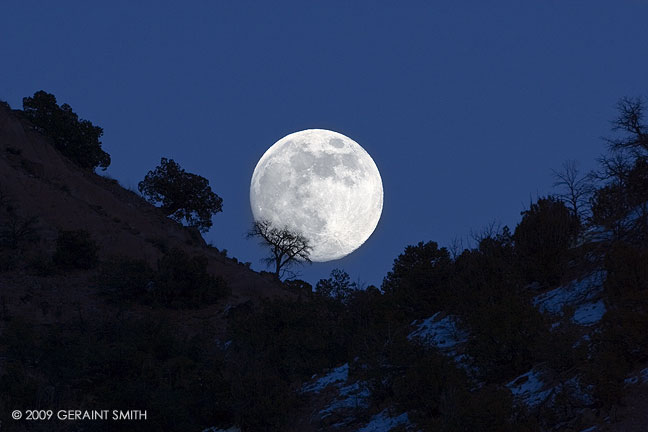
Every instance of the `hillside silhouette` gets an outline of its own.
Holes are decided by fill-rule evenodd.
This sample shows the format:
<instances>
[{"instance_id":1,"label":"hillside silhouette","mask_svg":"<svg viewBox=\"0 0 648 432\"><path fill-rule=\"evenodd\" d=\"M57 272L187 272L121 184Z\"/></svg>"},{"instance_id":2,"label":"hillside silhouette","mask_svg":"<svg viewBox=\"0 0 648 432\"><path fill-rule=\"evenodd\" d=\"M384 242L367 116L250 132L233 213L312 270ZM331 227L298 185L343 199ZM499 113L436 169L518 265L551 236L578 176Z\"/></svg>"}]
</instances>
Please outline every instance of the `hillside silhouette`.
<instances>
[{"instance_id":1,"label":"hillside silhouette","mask_svg":"<svg viewBox=\"0 0 648 432\"><path fill-rule=\"evenodd\" d=\"M229 431L639 431L648 429L648 144L641 99L622 99L614 137L597 173L584 175L569 163L557 175L557 193L531 202L515 228L490 226L475 234L472 247L444 247L430 240L405 247L380 286L360 287L340 268L314 286L300 280L281 281L275 274L253 272L248 266L205 243L197 227L185 227L135 193L93 170L105 157L83 166L64 154L44 129L39 132L24 112L0 103L0 409L0 430L32 431L135 430L132 423L101 422L15 421L5 415L15 409L88 410L117 407L147 411L147 421L136 423L136 430Z\"/></svg>"}]
</instances>

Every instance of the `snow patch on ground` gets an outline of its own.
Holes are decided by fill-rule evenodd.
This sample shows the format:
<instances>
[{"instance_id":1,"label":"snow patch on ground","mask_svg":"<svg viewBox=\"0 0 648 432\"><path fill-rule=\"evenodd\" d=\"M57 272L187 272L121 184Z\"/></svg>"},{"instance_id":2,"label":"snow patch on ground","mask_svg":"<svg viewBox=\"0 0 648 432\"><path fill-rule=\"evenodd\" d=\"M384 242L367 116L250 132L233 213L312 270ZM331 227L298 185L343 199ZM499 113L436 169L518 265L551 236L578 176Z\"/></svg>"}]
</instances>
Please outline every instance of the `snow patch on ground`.
<instances>
[{"instance_id":1,"label":"snow patch on ground","mask_svg":"<svg viewBox=\"0 0 648 432\"><path fill-rule=\"evenodd\" d=\"M347 409L367 408L369 405L368 400L370 396L370 393L364 382L356 382L340 388L338 397L330 403L327 407L320 411L321 418L325 418L340 410Z\"/></svg>"},{"instance_id":2,"label":"snow patch on ground","mask_svg":"<svg viewBox=\"0 0 648 432\"><path fill-rule=\"evenodd\" d=\"M606 308L602 299L597 301L583 304L576 309L572 318L575 323L582 325L591 325L596 323L600 321L606 312Z\"/></svg>"},{"instance_id":3,"label":"snow patch on ground","mask_svg":"<svg viewBox=\"0 0 648 432\"><path fill-rule=\"evenodd\" d=\"M575 280L563 286L539 295L534 298L534 304L538 307L541 312L548 312L554 314L562 314L563 307L569 305L575 305L594 300L600 293L607 274L606 270L598 270L590 274L579 280Z\"/></svg>"},{"instance_id":4,"label":"snow patch on ground","mask_svg":"<svg viewBox=\"0 0 648 432\"><path fill-rule=\"evenodd\" d=\"M641 203L627 212L624 218L618 221L623 231L632 231L632 228L637 226L637 223L641 221L646 214L648 202ZM601 226L594 226L588 230L578 243L578 245L591 242L605 242L612 241L615 237L614 232Z\"/></svg>"},{"instance_id":5,"label":"snow patch on ground","mask_svg":"<svg viewBox=\"0 0 648 432\"><path fill-rule=\"evenodd\" d=\"M553 385L547 385L542 379L540 371L533 369L528 372L520 376L509 382L506 386L511 392L517 401L523 403L529 407L533 408L542 403L548 403L551 407L556 401L556 396L562 392L566 392L585 406L591 405L594 401L591 395L592 386L586 387L582 386L579 378L575 376L561 383Z\"/></svg>"},{"instance_id":6,"label":"snow patch on ground","mask_svg":"<svg viewBox=\"0 0 648 432\"><path fill-rule=\"evenodd\" d=\"M584 405L589 406L593 404L594 400L592 396L593 386L591 385L584 387L577 376L574 376L563 384L559 384L554 388L558 391L565 390L571 393L571 395L581 402ZM552 400L553 403L553 397Z\"/></svg>"},{"instance_id":7,"label":"snow patch on ground","mask_svg":"<svg viewBox=\"0 0 648 432\"><path fill-rule=\"evenodd\" d=\"M370 422L356 432L388 432L393 428L403 424L409 424L409 419L407 413L400 414L399 416L393 417L390 416L387 410L383 410L383 411L375 415L370 421Z\"/></svg>"},{"instance_id":8,"label":"snow patch on ground","mask_svg":"<svg viewBox=\"0 0 648 432\"><path fill-rule=\"evenodd\" d=\"M460 352L461 345L467 342L469 334L465 331L459 328L457 318L452 315L447 315L441 318L443 312L438 312L430 317L421 321L414 321L410 324L415 328L408 336L409 341L416 341L424 345L438 349L444 354L454 359L455 363L466 371L471 376L475 376L475 370L470 365L470 357Z\"/></svg>"},{"instance_id":9,"label":"snow patch on ground","mask_svg":"<svg viewBox=\"0 0 648 432\"><path fill-rule=\"evenodd\" d=\"M532 369L528 372L516 378L507 384L505 385L511 392L515 398L523 402L529 407L533 407L546 400L554 389L545 389L545 384L541 379L538 372Z\"/></svg>"},{"instance_id":10,"label":"snow patch on ground","mask_svg":"<svg viewBox=\"0 0 648 432\"><path fill-rule=\"evenodd\" d=\"M457 327L456 318L450 315L438 320L439 312L417 324L416 320L412 324L417 329L408 335L408 340L418 339L424 344L435 347L442 350L451 351L460 343L466 342L468 334Z\"/></svg>"},{"instance_id":11,"label":"snow patch on ground","mask_svg":"<svg viewBox=\"0 0 648 432\"><path fill-rule=\"evenodd\" d=\"M648 382L648 368L644 368L646 369L641 370L638 374L630 377L624 380L625 384L638 384L646 382Z\"/></svg>"},{"instance_id":12,"label":"snow patch on ground","mask_svg":"<svg viewBox=\"0 0 648 432\"><path fill-rule=\"evenodd\" d=\"M307 392L314 392L318 393L322 390L330 385L335 384L341 385L343 383L347 381L348 377L349 367L348 363L346 363L334 369L327 374L323 376L315 381L309 384L304 384L301 391L304 393Z\"/></svg>"},{"instance_id":13,"label":"snow patch on ground","mask_svg":"<svg viewBox=\"0 0 648 432\"><path fill-rule=\"evenodd\" d=\"M577 242L576 246L581 246L584 244L588 243L605 242L610 241L615 237L612 231L608 230L601 226L595 226L588 230Z\"/></svg>"},{"instance_id":14,"label":"snow patch on ground","mask_svg":"<svg viewBox=\"0 0 648 432\"><path fill-rule=\"evenodd\" d=\"M314 381L303 385L301 391L303 393L311 392L318 393L330 386L334 387L337 391L335 395L331 397L330 402L319 413L322 419L326 418L341 411L350 409L367 408L369 405L370 392L366 382L358 381L348 383L349 368L349 364L345 363L317 379L315 374L313 377ZM343 422L339 425L347 424Z\"/></svg>"}]
</instances>

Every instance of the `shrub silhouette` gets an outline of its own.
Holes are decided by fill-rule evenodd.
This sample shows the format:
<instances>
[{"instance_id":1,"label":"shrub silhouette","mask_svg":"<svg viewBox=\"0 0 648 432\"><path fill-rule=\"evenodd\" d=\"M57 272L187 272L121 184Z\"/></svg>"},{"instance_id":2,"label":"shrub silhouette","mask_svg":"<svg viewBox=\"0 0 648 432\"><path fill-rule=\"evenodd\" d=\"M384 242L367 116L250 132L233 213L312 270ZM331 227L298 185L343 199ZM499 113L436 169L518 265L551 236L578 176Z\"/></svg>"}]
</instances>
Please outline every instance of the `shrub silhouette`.
<instances>
[{"instance_id":1,"label":"shrub silhouette","mask_svg":"<svg viewBox=\"0 0 648 432\"><path fill-rule=\"evenodd\" d=\"M100 138L103 134L103 129L87 120L79 119L77 115L68 104L58 105L54 95L41 90L37 92L31 97L23 97L23 106L24 114L32 123L36 130L52 139L55 147L64 155L80 167L93 170L98 166L105 170L111 163L110 155L102 149Z\"/></svg>"},{"instance_id":2,"label":"shrub silhouette","mask_svg":"<svg viewBox=\"0 0 648 432\"><path fill-rule=\"evenodd\" d=\"M622 98L617 105L619 116L613 122L613 130L621 135L607 140L612 154L600 157L601 169L597 174L598 178L607 182L600 189L596 191L592 200L592 223L603 227L613 233L613 240L629 241L636 244L644 242L648 239L648 126L643 122L645 101L639 98Z\"/></svg>"},{"instance_id":3,"label":"shrub silhouette","mask_svg":"<svg viewBox=\"0 0 648 432\"><path fill-rule=\"evenodd\" d=\"M116 303L125 303L133 301L173 308L196 308L215 303L230 293L226 283L221 277L215 277L207 272L207 259L203 256L191 256L180 249L174 248L168 251L159 259L157 270L152 269L146 261L122 256L112 257L102 264L96 279L98 285L104 294L112 301Z\"/></svg>"},{"instance_id":4,"label":"shrub silhouette","mask_svg":"<svg viewBox=\"0 0 648 432\"><path fill-rule=\"evenodd\" d=\"M629 206L627 202L623 187L618 184L609 184L597 190L594 195L592 202L592 213L591 222L595 225L603 227L611 232L616 240L621 239L627 235L628 231L628 227L624 220L629 210Z\"/></svg>"},{"instance_id":5,"label":"shrub silhouette","mask_svg":"<svg viewBox=\"0 0 648 432\"><path fill-rule=\"evenodd\" d=\"M316 293L325 297L333 298L344 303L348 302L354 291L359 288L355 282L351 282L348 273L340 269L333 269L329 278L319 280L315 287Z\"/></svg>"},{"instance_id":6,"label":"shrub silhouette","mask_svg":"<svg viewBox=\"0 0 648 432\"><path fill-rule=\"evenodd\" d=\"M173 248L158 261L158 267L151 295L154 300L166 306L175 308L184 307L198 307L214 303L230 293L225 281L220 277L214 277L207 272L207 258L203 256L190 256L179 248Z\"/></svg>"},{"instance_id":7,"label":"shrub silhouette","mask_svg":"<svg viewBox=\"0 0 648 432\"><path fill-rule=\"evenodd\" d=\"M303 297L309 298L313 296L313 288L311 284L303 280L299 279L291 279L283 282L283 287L292 292L298 295L300 298Z\"/></svg>"},{"instance_id":8,"label":"shrub silhouette","mask_svg":"<svg viewBox=\"0 0 648 432\"><path fill-rule=\"evenodd\" d=\"M23 243L34 242L39 239L37 226L38 222L38 217L23 218L19 216L14 212L10 212L5 219L6 220L0 222L0 248L18 249Z\"/></svg>"},{"instance_id":9,"label":"shrub silhouette","mask_svg":"<svg viewBox=\"0 0 648 432\"><path fill-rule=\"evenodd\" d=\"M201 232L206 232L212 225L211 216L222 211L222 199L211 190L208 180L201 176L187 172L183 169L172 159L162 158L159 166L147 173L144 180L138 184L139 191L148 201L155 205L159 204L161 209L170 218L178 222L185 220L188 225L196 228Z\"/></svg>"},{"instance_id":10,"label":"shrub silhouette","mask_svg":"<svg viewBox=\"0 0 648 432\"><path fill-rule=\"evenodd\" d=\"M518 373L525 372L532 365L538 354L546 345L548 331L542 316L531 302L528 294L522 287L523 281L516 266L511 249L506 238L493 238L482 242L479 249L467 251L457 258L453 275L445 288L454 298L450 303L450 311L457 315L470 334L467 349L472 359L472 364L483 381L494 383Z\"/></svg>"},{"instance_id":11,"label":"shrub silhouette","mask_svg":"<svg viewBox=\"0 0 648 432\"><path fill-rule=\"evenodd\" d=\"M35 243L40 239L38 226L39 218L34 216L30 217L22 217L18 212L14 202L6 192L0 182L0 272L16 269L23 256L24 246L28 243Z\"/></svg>"},{"instance_id":12,"label":"shrub silhouette","mask_svg":"<svg viewBox=\"0 0 648 432\"><path fill-rule=\"evenodd\" d=\"M113 301L120 302L136 299L142 299L149 292L146 290L152 286L155 277L154 272L150 266L144 260L127 258L129 257L118 256L110 259L102 264L97 279L98 284L104 293Z\"/></svg>"},{"instance_id":13,"label":"shrub silhouette","mask_svg":"<svg viewBox=\"0 0 648 432\"><path fill-rule=\"evenodd\" d=\"M622 179L615 179L596 191L592 200L592 214L591 223L599 225L609 230L614 234L614 238L618 240L622 239L634 241L642 241L648 238L648 158L640 157L634 161L633 165L629 167Z\"/></svg>"},{"instance_id":14,"label":"shrub silhouette","mask_svg":"<svg viewBox=\"0 0 648 432\"><path fill-rule=\"evenodd\" d=\"M56 248L52 257L54 264L63 269L90 269L96 266L98 262L98 254L97 256L98 247L96 243L85 230L72 230L70 231L60 231L56 243Z\"/></svg>"},{"instance_id":15,"label":"shrub silhouette","mask_svg":"<svg viewBox=\"0 0 648 432\"><path fill-rule=\"evenodd\" d=\"M529 282L535 281L551 284L558 281L566 267L569 249L579 230L579 220L563 203L551 197L540 199L527 210L522 212L523 218L516 228L514 235L515 249L520 258Z\"/></svg>"},{"instance_id":16,"label":"shrub silhouette","mask_svg":"<svg viewBox=\"0 0 648 432\"><path fill-rule=\"evenodd\" d=\"M437 242L420 242L414 246L407 246L404 251L394 262L393 267L384 279L382 287L386 294L390 295L396 305L411 312L417 310L426 309L434 304L438 307L444 295L441 288L441 283L448 277L451 263L450 255L446 248L439 248Z\"/></svg>"}]
</instances>

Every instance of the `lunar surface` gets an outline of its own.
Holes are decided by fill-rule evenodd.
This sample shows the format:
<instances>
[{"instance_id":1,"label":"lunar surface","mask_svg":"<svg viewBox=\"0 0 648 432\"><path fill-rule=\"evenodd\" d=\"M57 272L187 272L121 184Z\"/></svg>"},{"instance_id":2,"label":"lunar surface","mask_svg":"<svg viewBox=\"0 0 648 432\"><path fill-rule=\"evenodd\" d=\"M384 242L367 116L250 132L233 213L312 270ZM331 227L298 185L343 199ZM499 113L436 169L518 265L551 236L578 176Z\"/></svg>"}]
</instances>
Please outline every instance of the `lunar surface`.
<instances>
[{"instance_id":1,"label":"lunar surface","mask_svg":"<svg viewBox=\"0 0 648 432\"><path fill-rule=\"evenodd\" d=\"M256 221L267 220L276 228L287 228L306 237L312 248L310 259L319 263L342 258L360 247L374 231L380 218L383 204L383 190L380 174L373 160L363 148L350 138L333 131L318 129L310 129L291 134L281 139L266 151L257 164L252 177L250 188L251 208Z\"/></svg>"}]
</instances>

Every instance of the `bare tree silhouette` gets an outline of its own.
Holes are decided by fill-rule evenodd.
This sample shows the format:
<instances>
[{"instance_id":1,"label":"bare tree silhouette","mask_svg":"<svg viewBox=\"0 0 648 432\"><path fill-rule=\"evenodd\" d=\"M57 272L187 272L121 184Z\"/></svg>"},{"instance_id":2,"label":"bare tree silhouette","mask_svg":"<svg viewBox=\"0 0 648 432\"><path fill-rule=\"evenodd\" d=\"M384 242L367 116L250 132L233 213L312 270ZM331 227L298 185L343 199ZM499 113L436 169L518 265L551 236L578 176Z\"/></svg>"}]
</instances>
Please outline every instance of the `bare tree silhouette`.
<instances>
[{"instance_id":1,"label":"bare tree silhouette","mask_svg":"<svg viewBox=\"0 0 648 432\"><path fill-rule=\"evenodd\" d=\"M268 266L274 266L274 273L279 279L285 275L288 267L306 262L311 263L310 256L312 248L309 243L308 239L299 233L292 231L286 227L282 228L276 228L267 220L255 221L252 228L247 234L247 238L259 238L261 245L268 247L271 253L264 260Z\"/></svg>"},{"instance_id":2,"label":"bare tree silhouette","mask_svg":"<svg viewBox=\"0 0 648 432\"><path fill-rule=\"evenodd\" d=\"M563 201L576 217L581 221L588 215L589 208L588 203L595 189L591 181L591 176L587 175L581 175L576 161L572 160L568 160L564 162L559 170L552 170L555 181L553 186L561 188L556 197Z\"/></svg>"}]
</instances>

